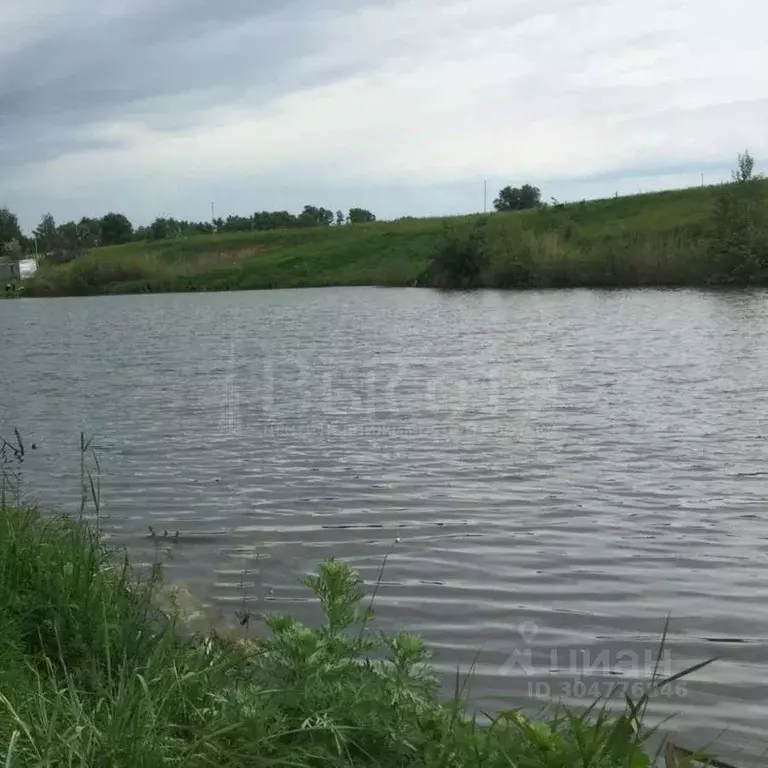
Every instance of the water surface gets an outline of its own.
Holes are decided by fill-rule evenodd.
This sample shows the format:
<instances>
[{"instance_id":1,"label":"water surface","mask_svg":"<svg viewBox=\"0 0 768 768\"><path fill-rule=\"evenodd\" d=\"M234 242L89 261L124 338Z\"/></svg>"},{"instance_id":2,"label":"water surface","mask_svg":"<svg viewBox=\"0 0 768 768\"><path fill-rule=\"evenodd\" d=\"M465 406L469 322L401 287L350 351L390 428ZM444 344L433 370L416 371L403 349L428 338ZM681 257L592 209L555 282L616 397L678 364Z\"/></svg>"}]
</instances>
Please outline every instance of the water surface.
<instances>
[{"instance_id":1,"label":"water surface","mask_svg":"<svg viewBox=\"0 0 768 768\"><path fill-rule=\"evenodd\" d=\"M355 288L195 295L164 295L0 302L0 435L15 427L38 448L25 460L25 485L45 504L78 509L79 431L94 435L102 470L102 513L106 532L142 562L163 561L221 620L237 624L234 611L291 611L310 621L318 615L296 578L330 554L349 560L373 584L389 552L376 603L381 627L418 630L438 653L437 665L448 677L475 664L471 693L488 707L538 707L535 696L607 693L612 683L627 685L650 674L646 656L656 649L668 613L671 617L665 668L673 672L717 654L723 659L653 702L655 716L681 713L668 727L687 746L715 741L720 755L757 758L767 749L768 617L768 402L768 293L757 292L643 291L568 291L442 295L432 291Z\"/></svg>"}]
</instances>

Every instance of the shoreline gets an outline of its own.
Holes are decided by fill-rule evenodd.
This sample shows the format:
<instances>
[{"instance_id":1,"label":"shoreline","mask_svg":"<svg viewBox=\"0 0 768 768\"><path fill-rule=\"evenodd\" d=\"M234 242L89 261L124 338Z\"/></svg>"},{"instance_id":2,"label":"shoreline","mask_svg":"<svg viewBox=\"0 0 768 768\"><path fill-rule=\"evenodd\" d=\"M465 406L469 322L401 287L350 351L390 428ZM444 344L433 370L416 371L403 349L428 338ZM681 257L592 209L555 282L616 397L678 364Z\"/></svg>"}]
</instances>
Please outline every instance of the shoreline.
<instances>
[{"instance_id":1,"label":"shoreline","mask_svg":"<svg viewBox=\"0 0 768 768\"><path fill-rule=\"evenodd\" d=\"M768 287L768 277L763 280L744 283L725 282L721 283L666 283L637 285L579 284L564 286L511 287L505 288L486 286L469 289L444 289L434 286L426 285L360 284L356 283L287 285L283 286L248 288L232 288L208 289L204 287L186 290L182 288L159 290L132 290L79 293L60 293L39 295L26 293L9 296L0 296L0 300L32 300L98 298L125 296L176 295L237 293L259 294L277 291L294 291L332 289L354 289L359 288L370 289L393 290L434 291L446 294L479 293L521 294L539 292L584 291L619 292L658 291L697 291L715 293L723 293L753 291L765 291Z\"/></svg>"},{"instance_id":2,"label":"shoreline","mask_svg":"<svg viewBox=\"0 0 768 768\"><path fill-rule=\"evenodd\" d=\"M0 602L6 606L0 633L0 747L10 765L25 765L45 755L85 765L157 765L182 750L192 764L211 759L224 766L251 766L254 760L281 760L296 766L407 766L435 768L525 764L530 766L569 765L651 768L653 762L645 750L644 698L616 717L599 708L589 716L553 711L536 721L512 712L498 714L488 727L477 724L460 694L443 702L428 650L416 635L379 636L372 628L371 594L355 571L340 561L326 561L315 575L300 580L325 607L325 622L320 628L305 627L288 616L266 618L268 634L249 641L228 633L188 634L172 587L162 593L161 567L153 567L149 578L136 575L125 556L106 548L96 529L70 517L45 518L33 509L13 507L0 503ZM584 753L585 738L592 746Z\"/></svg>"}]
</instances>

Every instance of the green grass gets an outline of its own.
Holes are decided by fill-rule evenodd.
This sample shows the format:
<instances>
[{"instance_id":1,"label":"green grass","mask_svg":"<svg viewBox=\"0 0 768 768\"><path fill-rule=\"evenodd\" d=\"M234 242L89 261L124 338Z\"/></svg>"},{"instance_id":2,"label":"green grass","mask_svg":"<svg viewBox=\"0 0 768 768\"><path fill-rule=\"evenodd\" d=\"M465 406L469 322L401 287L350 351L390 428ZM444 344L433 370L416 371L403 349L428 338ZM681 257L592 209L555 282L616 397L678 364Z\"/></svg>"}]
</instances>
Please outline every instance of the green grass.
<instances>
[{"instance_id":1,"label":"green grass","mask_svg":"<svg viewBox=\"0 0 768 768\"><path fill-rule=\"evenodd\" d=\"M369 600L359 576L342 562L329 561L304 582L324 607L325 622L312 629L285 615L268 618L269 634L248 646L210 636L205 642L186 633L172 615L157 610L158 570L140 579L123 558L106 549L92 526L66 517L44 517L34 510L1 503L0 508L0 760L7 766L274 766L420 766L426 768L502 767L551 768L645 768L653 764L645 751L642 706L632 705L618 718L597 707L584 716L561 711L542 721L531 721L518 712L503 712L482 728L465 711L458 687L453 701L443 702L422 641L412 634L382 635L373 631Z\"/></svg>"},{"instance_id":2,"label":"green grass","mask_svg":"<svg viewBox=\"0 0 768 768\"><path fill-rule=\"evenodd\" d=\"M460 233L469 231L481 219L487 221L489 263L480 280L482 286L504 288L581 286L699 285L714 280L707 253L712 231L712 217L720 187L707 187L571 204L527 212L434 219L412 219L339 227L198 236L97 249L65 265L41 265L38 275L26 283L27 295L36 296L208 290L225 290L342 285L402 286L432 284L429 267L448 225ZM768 182L759 182L763 191L768 191Z\"/></svg>"}]
</instances>

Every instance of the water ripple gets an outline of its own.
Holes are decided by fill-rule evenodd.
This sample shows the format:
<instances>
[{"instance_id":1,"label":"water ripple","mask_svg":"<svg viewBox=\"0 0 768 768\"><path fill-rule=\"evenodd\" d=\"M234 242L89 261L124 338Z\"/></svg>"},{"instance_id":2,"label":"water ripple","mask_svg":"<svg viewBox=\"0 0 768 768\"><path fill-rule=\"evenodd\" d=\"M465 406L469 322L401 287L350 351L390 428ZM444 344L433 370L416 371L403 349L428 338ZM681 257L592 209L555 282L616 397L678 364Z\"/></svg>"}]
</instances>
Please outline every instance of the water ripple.
<instances>
[{"instance_id":1,"label":"water ripple","mask_svg":"<svg viewBox=\"0 0 768 768\"><path fill-rule=\"evenodd\" d=\"M25 465L25 480L43 504L78 509L79 430L94 434L102 466L103 522L111 541L126 546L140 564L164 560L172 577L186 581L208 609L230 623L244 603L255 613L289 610L310 621L318 611L296 579L330 554L350 560L371 587L381 578L375 607L382 627L420 631L437 654L436 663L450 683L457 670L474 668L472 694L488 706L520 706L536 711L543 691L572 703L590 697L601 685L646 680L669 615L666 652L671 673L717 654L721 659L651 706L656 719L680 713L669 727L685 744L709 743L715 732L720 753L758 759L768 747L764 735L768 673L768 506L768 408L765 385L768 370L768 295L760 291L576 291L446 296L439 293L359 288L214 295L152 296L0 302L3 345L0 349L0 425L16 426L40 447Z\"/></svg>"}]
</instances>

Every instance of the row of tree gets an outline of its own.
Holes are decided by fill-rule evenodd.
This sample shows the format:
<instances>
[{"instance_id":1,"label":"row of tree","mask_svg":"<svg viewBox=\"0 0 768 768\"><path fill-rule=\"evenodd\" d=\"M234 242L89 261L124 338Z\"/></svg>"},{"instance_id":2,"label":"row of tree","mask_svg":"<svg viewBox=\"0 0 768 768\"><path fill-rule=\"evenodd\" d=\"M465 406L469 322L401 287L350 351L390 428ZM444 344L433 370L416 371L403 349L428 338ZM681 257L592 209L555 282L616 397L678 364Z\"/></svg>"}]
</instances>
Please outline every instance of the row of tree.
<instances>
[{"instance_id":1,"label":"row of tree","mask_svg":"<svg viewBox=\"0 0 768 768\"><path fill-rule=\"evenodd\" d=\"M299 215L284 211L261 211L248 216L232 216L214 219L212 223L206 222L192 222L162 217L157 219L147 227L139 227L136 231L134 237L140 240L156 240L176 237L188 234L202 234L216 232L262 231L308 227L357 224L377 221L375 215L365 208L351 208L346 215L340 210L335 213L329 209L307 205Z\"/></svg>"},{"instance_id":2,"label":"row of tree","mask_svg":"<svg viewBox=\"0 0 768 768\"><path fill-rule=\"evenodd\" d=\"M78 222L72 221L57 226L52 214L45 214L30 236L25 235L21 230L17 216L7 208L0 208L0 255L13 258L20 258L26 254L68 252L77 252L102 245L110 245L128 242L134 237L133 227L127 217L118 213L109 213L99 219L84 217Z\"/></svg>"},{"instance_id":3,"label":"row of tree","mask_svg":"<svg viewBox=\"0 0 768 768\"><path fill-rule=\"evenodd\" d=\"M20 257L24 255L37 252L65 258L82 251L103 245L117 245L132 241L159 240L195 234L210 234L215 232L259 231L324 226L342 226L376 221L375 215L367 209L353 206L347 213L307 204L298 215L285 211L260 211L248 216L232 216L215 219L211 222L179 220L172 217L159 217L147 226L135 227L124 214L111 212L100 218L83 217L79 222L72 221L57 225L52 214L45 214L31 236L26 236L21 230L16 216L6 208L0 208L0 256ZM494 201L496 211L510 211L536 208L542 206L540 189L529 184L518 187L503 187Z\"/></svg>"},{"instance_id":4,"label":"row of tree","mask_svg":"<svg viewBox=\"0 0 768 768\"><path fill-rule=\"evenodd\" d=\"M286 211L260 211L248 216L232 216L215 219L211 222L179 220L160 216L147 226L135 227L124 214L111 212L100 218L83 217L79 222L72 221L57 225L52 214L45 214L31 236L26 236L21 230L16 216L6 208L0 208L0 256L19 258L26 254L40 253L65 260L85 250L99 246L116 245L133 241L160 240L196 234L210 234L214 232L260 231L309 227L350 225L377 221L375 215L367 209L356 207L346 212L308 205L297 215ZM494 201L496 211L514 211L541 207L541 193L537 187L526 184L521 187L503 187Z\"/></svg>"},{"instance_id":5,"label":"row of tree","mask_svg":"<svg viewBox=\"0 0 768 768\"><path fill-rule=\"evenodd\" d=\"M209 234L216 232L260 231L308 227L357 224L377 221L375 215L367 209L353 207L345 214L340 210L335 213L327 208L306 205L300 214L292 214L286 211L261 211L249 216L232 216L216 219L212 222L198 222L159 217L148 226L134 227L124 214L111 212L99 219L84 217L79 222L71 221L57 226L52 214L45 214L30 237L21 232L17 216L6 208L0 208L0 255L19 258L26 254L37 253L66 256L99 246L124 244L131 241L158 240L194 234Z\"/></svg>"},{"instance_id":6,"label":"row of tree","mask_svg":"<svg viewBox=\"0 0 768 768\"><path fill-rule=\"evenodd\" d=\"M0 248L8 255L32 253L37 249L41 254L57 251L77 251L104 245L115 245L137 240L158 240L194 234L209 234L215 232L260 231L308 227L357 224L377 221L375 215L367 209L353 206L347 213L308 205L298 215L285 211L261 211L248 216L232 216L215 219L211 222L179 220L172 217L158 217L149 225L135 228L124 214L111 212L99 219L84 217L79 222L71 221L57 226L52 214L45 214L30 238L22 233L16 216L6 208L0 208ZM523 210L542 206L540 189L529 184L518 187L503 187L494 201L496 211Z\"/></svg>"}]
</instances>

